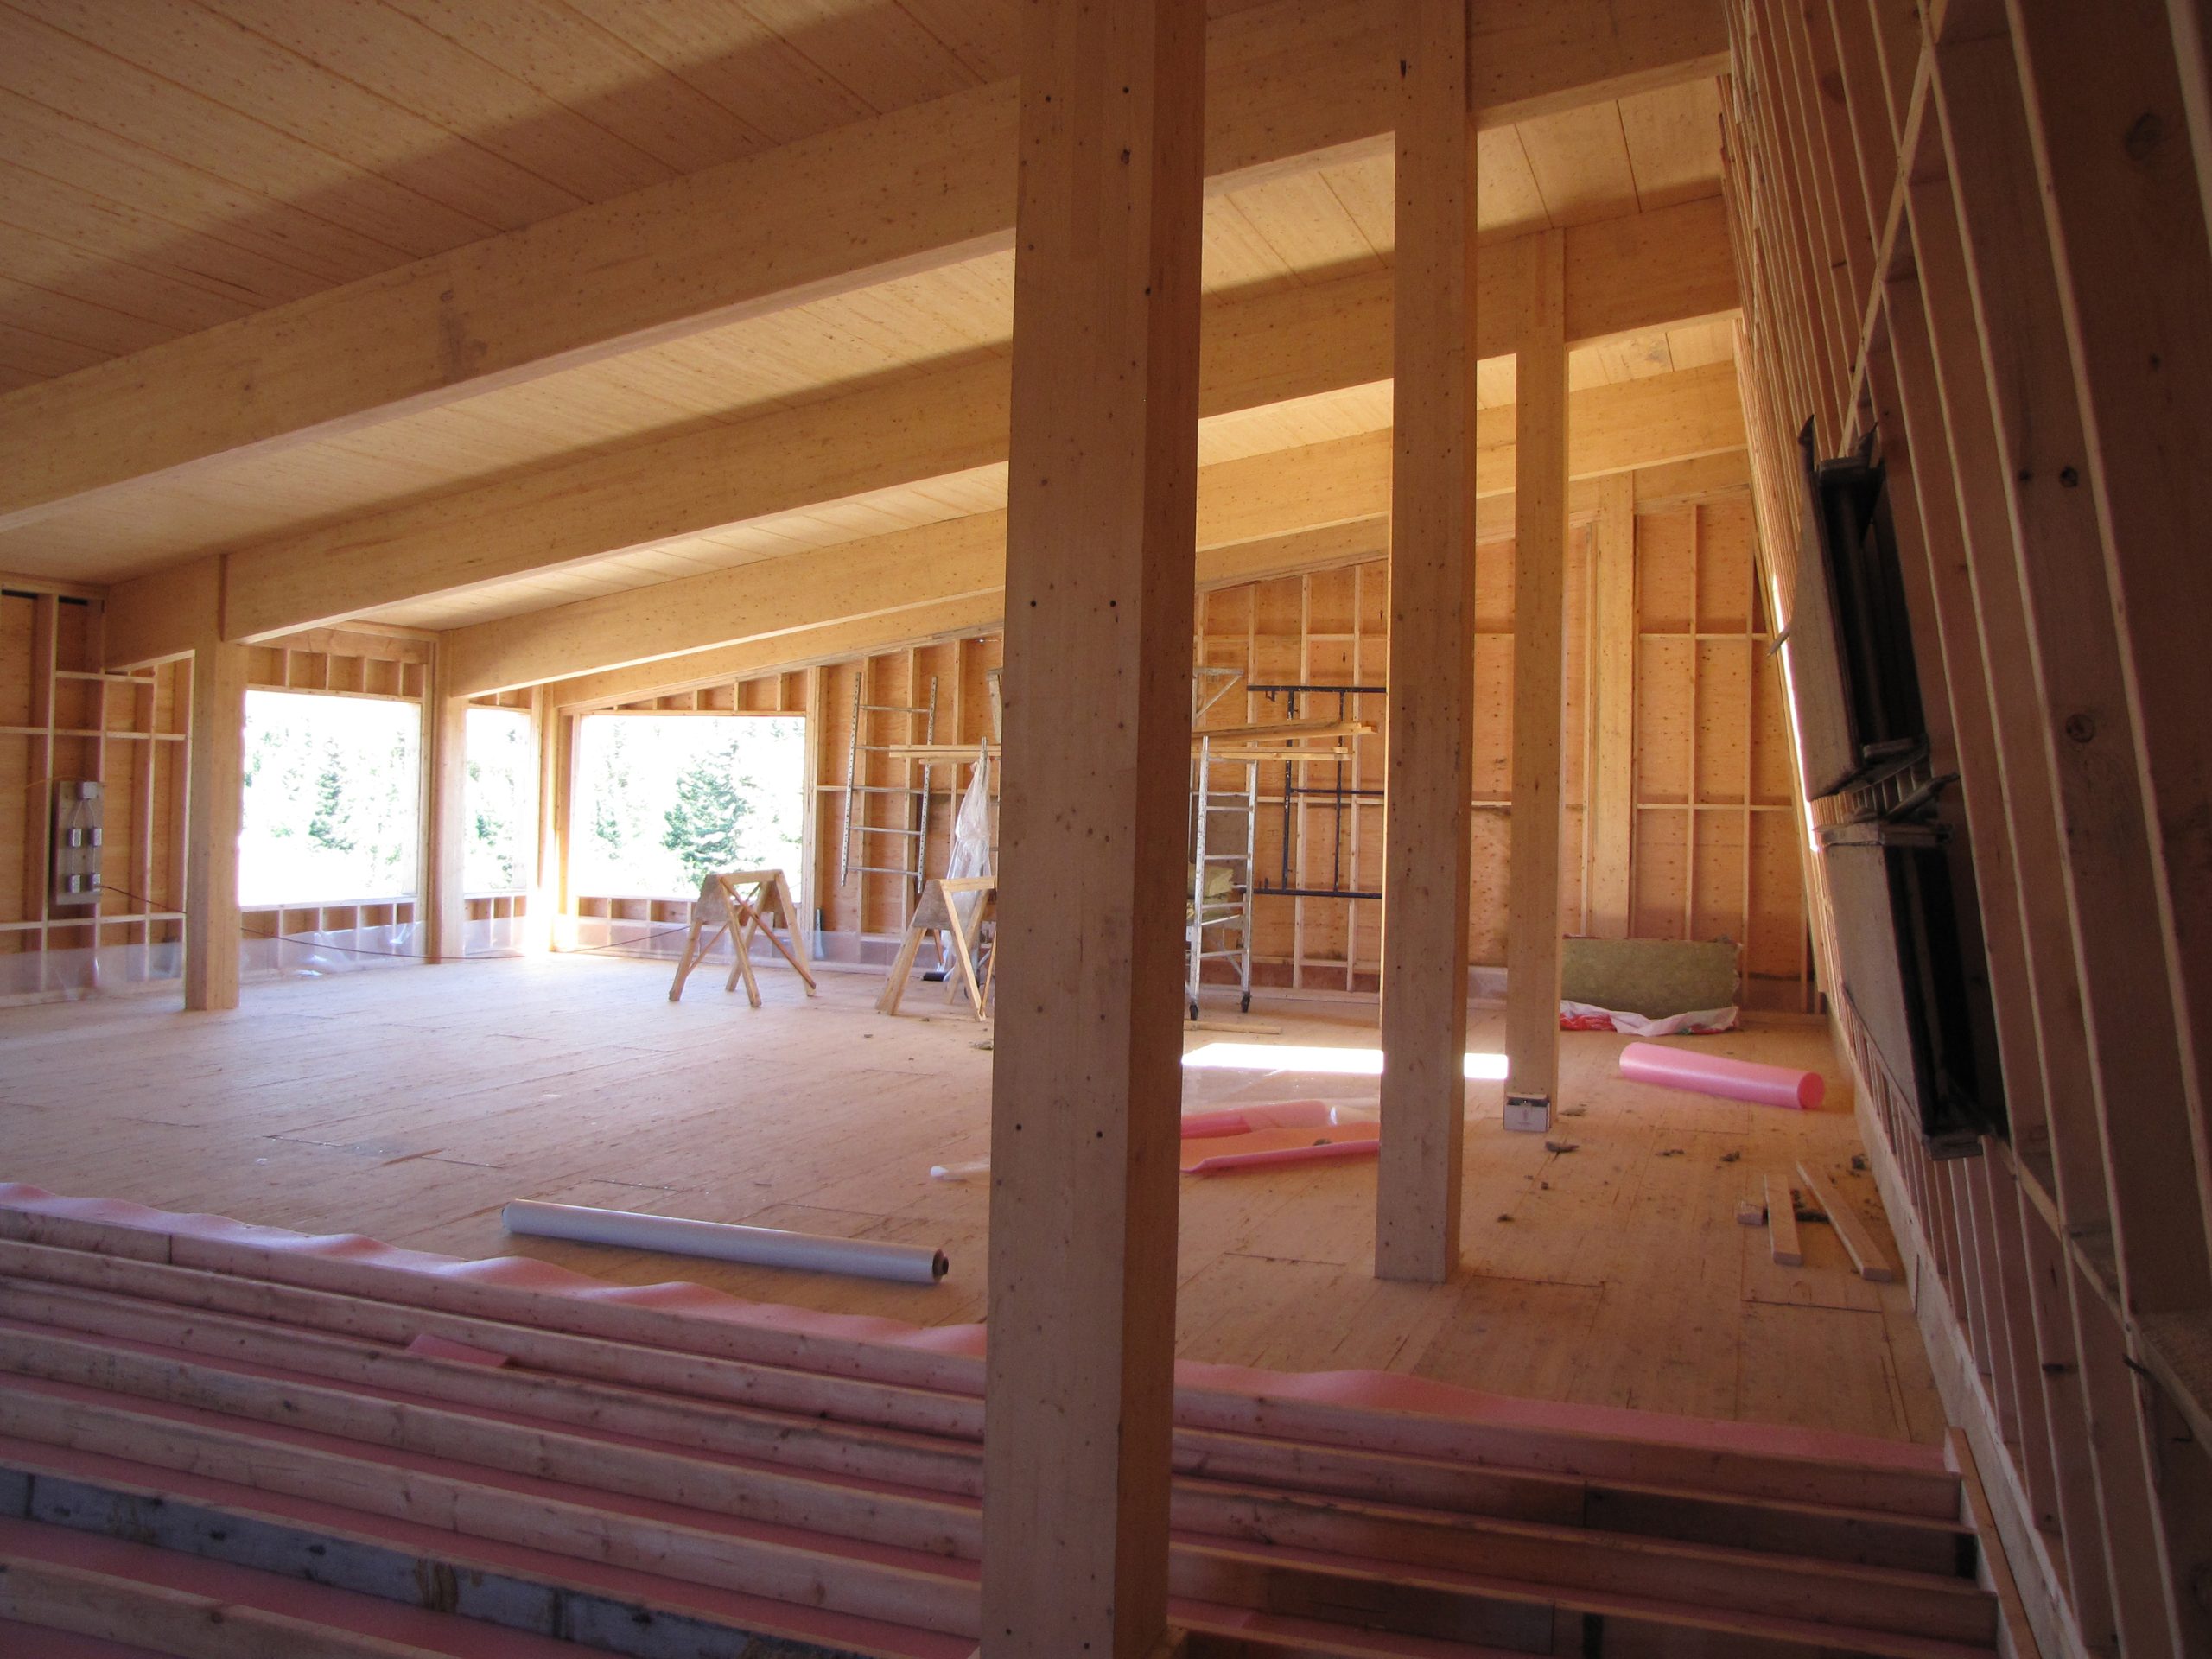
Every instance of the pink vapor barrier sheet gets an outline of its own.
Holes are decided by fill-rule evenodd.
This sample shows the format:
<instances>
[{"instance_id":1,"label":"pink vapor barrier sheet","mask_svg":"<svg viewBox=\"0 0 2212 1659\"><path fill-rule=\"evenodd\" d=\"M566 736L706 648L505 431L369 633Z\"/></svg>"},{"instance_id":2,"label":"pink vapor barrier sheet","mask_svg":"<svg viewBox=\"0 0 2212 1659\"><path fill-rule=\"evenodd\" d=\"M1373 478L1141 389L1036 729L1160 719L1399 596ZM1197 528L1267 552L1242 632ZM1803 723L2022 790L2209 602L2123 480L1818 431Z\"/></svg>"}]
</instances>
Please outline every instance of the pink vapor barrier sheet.
<instances>
[{"instance_id":1,"label":"pink vapor barrier sheet","mask_svg":"<svg viewBox=\"0 0 2212 1659\"><path fill-rule=\"evenodd\" d=\"M1332 1122L1330 1103L1319 1100L1301 1100L1232 1107L1185 1116L1181 1119L1180 1137L1185 1140L1240 1135L1266 1129L1325 1128Z\"/></svg>"},{"instance_id":2,"label":"pink vapor barrier sheet","mask_svg":"<svg viewBox=\"0 0 2212 1659\"><path fill-rule=\"evenodd\" d=\"M1696 1052L1639 1042L1629 1044L1620 1056L1619 1074L1632 1080L1789 1109L1818 1109L1826 1094L1824 1080L1818 1072L1748 1062Z\"/></svg>"},{"instance_id":3,"label":"pink vapor barrier sheet","mask_svg":"<svg viewBox=\"0 0 2212 1659\"><path fill-rule=\"evenodd\" d=\"M216 1215L175 1213L118 1199L69 1197L0 1179L0 1241L59 1247L365 1296L398 1306L448 1306L483 1318L688 1352L736 1357L981 1399L986 1327L977 1323L919 1327L903 1320L748 1301L695 1283L620 1287L524 1257L467 1260L403 1249L358 1234L308 1235ZM1863 1469L1941 1473L1944 1455L1935 1447L1830 1430L1508 1396L1424 1377L1367 1370L1293 1372L1176 1360L1176 1421L1185 1426L1246 1432L1295 1408L1360 1413L1336 1441L1428 1454L1465 1433L1493 1431L1567 1437L1579 1445L1621 1436L1724 1458L1738 1453L1845 1461Z\"/></svg>"},{"instance_id":4,"label":"pink vapor barrier sheet","mask_svg":"<svg viewBox=\"0 0 2212 1659\"><path fill-rule=\"evenodd\" d=\"M1209 1175L1240 1168L1376 1156L1379 1151L1379 1123L1340 1128L1283 1128L1201 1139L1195 1147L1186 1141L1181 1166L1185 1173Z\"/></svg>"}]
</instances>

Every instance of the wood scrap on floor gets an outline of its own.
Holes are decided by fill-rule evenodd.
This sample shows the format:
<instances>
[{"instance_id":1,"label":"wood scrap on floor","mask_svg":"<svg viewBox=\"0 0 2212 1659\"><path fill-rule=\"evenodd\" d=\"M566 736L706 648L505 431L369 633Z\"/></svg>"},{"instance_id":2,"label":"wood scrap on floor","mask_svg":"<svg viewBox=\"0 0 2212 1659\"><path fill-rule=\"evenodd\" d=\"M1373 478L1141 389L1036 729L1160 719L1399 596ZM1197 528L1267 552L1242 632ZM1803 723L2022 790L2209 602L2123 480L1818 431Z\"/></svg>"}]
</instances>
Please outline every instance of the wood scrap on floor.
<instances>
[{"instance_id":1,"label":"wood scrap on floor","mask_svg":"<svg viewBox=\"0 0 2212 1659\"><path fill-rule=\"evenodd\" d=\"M1886 1283L1896 1279L1895 1269L1856 1213L1839 1200L1832 1190L1802 1160L1797 1168L1811 1198L1825 1212L1863 1279Z\"/></svg>"},{"instance_id":2,"label":"wood scrap on floor","mask_svg":"<svg viewBox=\"0 0 2212 1659\"><path fill-rule=\"evenodd\" d=\"M1764 1177L1766 1220L1770 1233L1771 1261L1777 1266L1802 1267L1803 1260L1797 1229L1795 1196L1787 1181L1770 1174Z\"/></svg>"}]
</instances>

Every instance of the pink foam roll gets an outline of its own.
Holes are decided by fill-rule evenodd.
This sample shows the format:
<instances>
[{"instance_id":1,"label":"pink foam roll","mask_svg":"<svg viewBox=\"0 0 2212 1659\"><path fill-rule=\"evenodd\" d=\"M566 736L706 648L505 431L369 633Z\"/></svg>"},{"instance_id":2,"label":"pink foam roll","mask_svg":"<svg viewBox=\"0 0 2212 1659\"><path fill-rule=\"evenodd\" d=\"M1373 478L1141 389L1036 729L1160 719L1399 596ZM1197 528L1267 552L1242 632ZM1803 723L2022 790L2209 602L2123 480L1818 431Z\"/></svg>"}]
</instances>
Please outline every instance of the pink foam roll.
<instances>
[{"instance_id":1,"label":"pink foam roll","mask_svg":"<svg viewBox=\"0 0 2212 1659\"><path fill-rule=\"evenodd\" d=\"M1816 1110L1824 1098L1825 1081L1818 1072L1747 1062L1681 1048L1637 1042L1626 1046L1620 1057L1620 1075L1637 1081L1791 1109Z\"/></svg>"},{"instance_id":2,"label":"pink foam roll","mask_svg":"<svg viewBox=\"0 0 2212 1659\"><path fill-rule=\"evenodd\" d=\"M1274 1128L1325 1128L1332 1124L1331 1109L1327 1103L1318 1099L1242 1106L1187 1116L1181 1119L1181 1139L1217 1138Z\"/></svg>"}]
</instances>

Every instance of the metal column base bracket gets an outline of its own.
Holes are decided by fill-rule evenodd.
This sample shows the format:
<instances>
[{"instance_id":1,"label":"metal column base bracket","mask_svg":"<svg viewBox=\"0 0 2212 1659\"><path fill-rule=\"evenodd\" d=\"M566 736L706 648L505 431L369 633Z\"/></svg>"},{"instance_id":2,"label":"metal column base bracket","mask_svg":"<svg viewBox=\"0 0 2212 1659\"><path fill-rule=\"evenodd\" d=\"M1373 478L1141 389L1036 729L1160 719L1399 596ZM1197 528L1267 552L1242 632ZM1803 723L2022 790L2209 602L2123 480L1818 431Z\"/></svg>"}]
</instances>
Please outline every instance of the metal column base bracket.
<instances>
[{"instance_id":1,"label":"metal column base bracket","mask_svg":"<svg viewBox=\"0 0 2212 1659\"><path fill-rule=\"evenodd\" d=\"M1503 1127L1510 1131L1546 1133L1553 1128L1552 1103L1549 1097L1540 1096L1519 1096L1508 1094L1504 1100Z\"/></svg>"}]
</instances>

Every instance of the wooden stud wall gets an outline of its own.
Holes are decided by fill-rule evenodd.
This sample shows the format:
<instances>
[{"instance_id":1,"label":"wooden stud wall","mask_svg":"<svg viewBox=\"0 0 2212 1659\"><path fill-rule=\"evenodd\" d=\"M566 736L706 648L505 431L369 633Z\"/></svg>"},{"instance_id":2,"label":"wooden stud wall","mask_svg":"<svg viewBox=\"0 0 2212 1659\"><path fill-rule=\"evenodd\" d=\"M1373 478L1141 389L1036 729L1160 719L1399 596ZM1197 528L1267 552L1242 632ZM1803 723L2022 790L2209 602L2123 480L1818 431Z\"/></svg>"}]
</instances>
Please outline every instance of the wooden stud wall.
<instances>
[{"instance_id":1,"label":"wooden stud wall","mask_svg":"<svg viewBox=\"0 0 2212 1659\"><path fill-rule=\"evenodd\" d=\"M1988 945L1984 964L2011 1122L1973 1158L1931 1160L1911 1088L1887 1068L1847 1004L1834 1010L1859 1077L1861 1115L1947 1406L1984 1472L2024 1609L2047 1653L2186 1655L2212 1650L2212 1142L2193 1076L2191 933L2172 919L2206 900L2206 873L2176 856L2202 783L2201 645L2174 652L2176 619L2203 614L2204 574L2181 500L2212 468L2201 346L2212 263L2196 155L2164 0L2077 8L2061 0L1730 0L1735 72L1724 96L1725 186L1745 311L1738 343L1767 597L1786 628L1802 512L1796 432L1809 419L1825 455L1870 439L1886 466L1936 765L1961 774L1944 811L1969 849ZM1821 856L1807 854L1807 884L1825 982L1835 983L1834 918ZM1828 798L1809 809L1815 830L1864 804ZM2133 582L2157 602L2116 604Z\"/></svg>"},{"instance_id":2,"label":"wooden stud wall","mask_svg":"<svg viewBox=\"0 0 2212 1659\"><path fill-rule=\"evenodd\" d=\"M188 669L172 662L125 674L99 671L101 603L92 594L10 577L0 580L0 1002L81 994L99 981L99 951L170 944L181 938L183 882L181 861ZM93 780L103 785L101 894L96 906L52 904L48 872L54 781ZM124 976L130 981L148 976L143 963Z\"/></svg>"},{"instance_id":3,"label":"wooden stud wall","mask_svg":"<svg viewBox=\"0 0 2212 1659\"><path fill-rule=\"evenodd\" d=\"M1748 1006L1797 1010L1809 1007L1813 979L1780 679L1764 601L1752 592L1754 524L1747 494L1734 491L1694 500L1649 501L1636 516L1639 637L1635 674L1631 937L1744 941ZM988 675L1001 661L995 632L823 667L816 727L815 899L827 931L893 935L903 925L909 901L895 876L837 877L855 676L865 676L868 702L902 705L935 674L939 686L938 741L975 745L989 729ZM1246 684L1383 685L1388 664L1387 564L1382 560L1211 590L1200 596L1197 662L1243 671ZM1473 964L1504 963L1514 554L1510 542L1485 545L1478 563L1475 817L1469 953ZM1287 988L1371 995L1379 986L1382 906L1376 900L1261 896L1255 907L1255 982ZM1586 893L1594 853L1584 810L1595 712L1590 703L1591 532L1586 522L1570 531L1567 576L1567 729L1561 903L1569 931L1589 931ZM1332 860L1332 807L1318 797L1295 802L1292 886L1379 892L1382 880L1382 799L1353 796L1344 811L1341 845ZM1379 729L1344 742L1346 790L1383 787L1384 698L1351 698L1349 715ZM1263 880L1281 884L1284 825L1281 766L1262 765L1255 854ZM944 868L953 812L969 772L939 765L932 776L929 869ZM1286 718L1287 702L1238 688L1203 722L1217 728ZM740 683L741 706L764 708L799 687L798 675ZM872 824L904 827L909 798L896 792L861 797ZM874 755L862 781L902 791L911 785L906 764ZM901 716L868 715L871 742L904 741ZM1309 788L1331 783L1329 762L1300 766ZM1242 788L1242 765L1222 765L1216 785ZM1300 710L1309 717L1336 712L1327 697Z\"/></svg>"}]
</instances>

